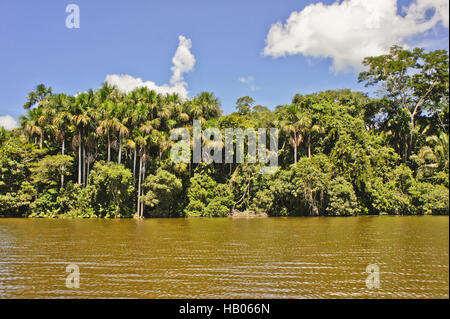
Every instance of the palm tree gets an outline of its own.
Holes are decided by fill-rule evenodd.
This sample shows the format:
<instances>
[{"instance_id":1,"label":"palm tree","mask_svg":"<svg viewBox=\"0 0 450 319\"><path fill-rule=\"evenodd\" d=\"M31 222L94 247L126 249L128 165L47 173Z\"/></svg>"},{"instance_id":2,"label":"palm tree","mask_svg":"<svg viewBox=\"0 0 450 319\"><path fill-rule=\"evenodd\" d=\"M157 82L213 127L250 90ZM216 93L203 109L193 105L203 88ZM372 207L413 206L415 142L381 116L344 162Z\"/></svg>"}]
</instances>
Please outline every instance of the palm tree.
<instances>
[{"instance_id":1,"label":"palm tree","mask_svg":"<svg viewBox=\"0 0 450 319\"><path fill-rule=\"evenodd\" d=\"M114 119L108 118L102 119L104 120L99 121L99 125L96 130L97 134L100 135L106 135L107 137L107 162L110 162L111 154L111 132L113 128L115 125Z\"/></svg>"},{"instance_id":2,"label":"palm tree","mask_svg":"<svg viewBox=\"0 0 450 319\"><path fill-rule=\"evenodd\" d=\"M73 115L71 120L76 129L77 133L76 145L78 146L78 185L83 183L82 175L83 176L82 168L84 167L83 162L83 158L85 158L85 150L83 142L83 138L85 134L87 135L88 128L92 124L93 120L91 116L92 108L94 100L93 93L91 90L89 93L82 93L77 96L72 106L72 113Z\"/></svg>"},{"instance_id":3,"label":"palm tree","mask_svg":"<svg viewBox=\"0 0 450 319\"><path fill-rule=\"evenodd\" d=\"M96 136L92 131L87 137L85 142L86 150L87 153L85 157L85 170L84 183L86 186L89 182L90 165L94 160L96 156L97 148L97 140Z\"/></svg>"},{"instance_id":4,"label":"palm tree","mask_svg":"<svg viewBox=\"0 0 450 319\"><path fill-rule=\"evenodd\" d=\"M52 120L51 129L57 141L61 143L61 154L65 156L65 143L66 133L70 120L71 115L68 109L69 104L70 100L68 96L64 94L58 94L50 101L51 109L53 110L52 115ZM64 186L64 175L62 172L61 177L61 188L65 187ZM64 167L61 169L64 171Z\"/></svg>"},{"instance_id":5,"label":"palm tree","mask_svg":"<svg viewBox=\"0 0 450 319\"><path fill-rule=\"evenodd\" d=\"M283 128L286 133L289 137L289 143L293 146L294 150L294 164L298 163L297 162L297 151L298 147L303 140L302 131L306 123L300 112L298 105L294 104L289 106L286 110L287 114L287 119L281 123L284 127Z\"/></svg>"},{"instance_id":6,"label":"palm tree","mask_svg":"<svg viewBox=\"0 0 450 319\"><path fill-rule=\"evenodd\" d=\"M193 100L194 104L199 105L204 118L207 120L211 118L219 116L222 112L220 109L221 102L220 101L213 93L209 92L201 92L201 93L196 96L195 96Z\"/></svg>"},{"instance_id":7,"label":"palm tree","mask_svg":"<svg viewBox=\"0 0 450 319\"><path fill-rule=\"evenodd\" d=\"M157 131L155 130L152 135L152 140L154 145L158 146L159 152L158 157L160 161L162 158L162 154L167 150L173 145L173 141L171 140L166 132Z\"/></svg>"},{"instance_id":8,"label":"palm tree","mask_svg":"<svg viewBox=\"0 0 450 319\"><path fill-rule=\"evenodd\" d=\"M145 178L145 169L147 158L147 153L146 151L148 135L147 136L143 135L138 135L136 138L136 143L139 149L139 154L140 158L139 163L138 184L137 205L137 215L139 218L143 217L143 203L141 199L141 198L143 194L142 183Z\"/></svg>"},{"instance_id":9,"label":"palm tree","mask_svg":"<svg viewBox=\"0 0 450 319\"><path fill-rule=\"evenodd\" d=\"M431 136L426 139L427 142L433 145L434 145L434 152L438 161L440 166L444 169L448 169L449 167L449 140L448 135L443 132L441 132L439 136Z\"/></svg>"},{"instance_id":10,"label":"palm tree","mask_svg":"<svg viewBox=\"0 0 450 319\"><path fill-rule=\"evenodd\" d=\"M124 147L128 149L133 152L133 178L135 178L136 169L137 153L137 146L136 142L132 139L130 139L130 138L126 140Z\"/></svg>"},{"instance_id":11,"label":"palm tree","mask_svg":"<svg viewBox=\"0 0 450 319\"><path fill-rule=\"evenodd\" d=\"M116 121L112 114L114 108L114 104L111 100L107 100L102 103L100 108L101 112L101 116L102 120L99 121L96 130L97 134L101 136L106 136L107 140L107 162L110 162L111 156L111 134L116 124Z\"/></svg>"},{"instance_id":12,"label":"palm tree","mask_svg":"<svg viewBox=\"0 0 450 319\"><path fill-rule=\"evenodd\" d=\"M36 87L35 91L30 92L27 97L27 102L23 105L24 109L31 109L33 106L38 105L43 101L49 96L53 93L51 87L46 88L44 84L40 84Z\"/></svg>"},{"instance_id":13,"label":"palm tree","mask_svg":"<svg viewBox=\"0 0 450 319\"><path fill-rule=\"evenodd\" d=\"M316 124L314 120L313 119L309 114L303 113L301 117L301 130L304 135L307 135L307 140L308 158L311 158L312 153L311 142L311 138L312 134L316 132L316 133L323 132L323 128L317 123Z\"/></svg>"},{"instance_id":14,"label":"palm tree","mask_svg":"<svg viewBox=\"0 0 450 319\"><path fill-rule=\"evenodd\" d=\"M418 154L411 156L411 159L417 163L418 167L417 171L420 178L428 172L432 172L438 169L448 170L449 164L449 150L448 137L445 133L441 132L439 136L434 135L426 138L426 142L430 144L421 148Z\"/></svg>"},{"instance_id":15,"label":"palm tree","mask_svg":"<svg viewBox=\"0 0 450 319\"><path fill-rule=\"evenodd\" d=\"M30 111L30 114L20 119L21 126L25 135L27 135L32 140L34 136L34 142L37 143L36 138L38 136L42 136L42 128L37 124L35 119L33 119Z\"/></svg>"},{"instance_id":16,"label":"palm tree","mask_svg":"<svg viewBox=\"0 0 450 319\"><path fill-rule=\"evenodd\" d=\"M121 164L122 150L123 141L124 137L128 136L129 132L128 128L121 122L119 121L117 121L114 127L117 132L118 132L119 140L118 160L118 164Z\"/></svg>"}]
</instances>

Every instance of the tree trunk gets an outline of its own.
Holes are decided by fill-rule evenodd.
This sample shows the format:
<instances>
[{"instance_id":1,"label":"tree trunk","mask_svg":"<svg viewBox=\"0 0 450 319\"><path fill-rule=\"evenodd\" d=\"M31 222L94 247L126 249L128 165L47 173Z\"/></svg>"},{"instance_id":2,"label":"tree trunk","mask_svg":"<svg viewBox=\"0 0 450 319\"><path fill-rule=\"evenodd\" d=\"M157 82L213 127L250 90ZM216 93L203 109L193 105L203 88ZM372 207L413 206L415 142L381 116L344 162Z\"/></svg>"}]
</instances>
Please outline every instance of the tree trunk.
<instances>
[{"instance_id":1,"label":"tree trunk","mask_svg":"<svg viewBox=\"0 0 450 319\"><path fill-rule=\"evenodd\" d=\"M78 136L79 140L78 155L79 159L78 160L79 163L78 168L78 184L81 184L81 178L82 174L81 170L82 160L82 154L81 147L82 149L81 142L81 132L79 132Z\"/></svg>"},{"instance_id":2,"label":"tree trunk","mask_svg":"<svg viewBox=\"0 0 450 319\"><path fill-rule=\"evenodd\" d=\"M43 133L41 133L40 136L40 143L39 146L40 144L40 149L44 148L43 147Z\"/></svg>"},{"instance_id":3,"label":"tree trunk","mask_svg":"<svg viewBox=\"0 0 450 319\"><path fill-rule=\"evenodd\" d=\"M86 161L87 163L86 150L85 145L83 145L83 165L82 167L83 185L87 184L86 183Z\"/></svg>"},{"instance_id":4,"label":"tree trunk","mask_svg":"<svg viewBox=\"0 0 450 319\"><path fill-rule=\"evenodd\" d=\"M308 138L308 158L311 158L311 136L309 133Z\"/></svg>"},{"instance_id":5,"label":"tree trunk","mask_svg":"<svg viewBox=\"0 0 450 319\"><path fill-rule=\"evenodd\" d=\"M145 181L145 177L146 165L145 160L143 164L142 181ZM141 214L141 218L143 218L144 208L144 203L141 199L141 208L140 210ZM143 196L144 190L143 192L143 187L141 187L141 190Z\"/></svg>"},{"instance_id":6,"label":"tree trunk","mask_svg":"<svg viewBox=\"0 0 450 319\"><path fill-rule=\"evenodd\" d=\"M87 164L87 168L86 181L86 185L90 184L89 183L89 179L90 167L90 162L88 159Z\"/></svg>"},{"instance_id":7,"label":"tree trunk","mask_svg":"<svg viewBox=\"0 0 450 319\"><path fill-rule=\"evenodd\" d=\"M107 157L107 161L110 162L110 154L111 152L110 151L111 147L110 136L108 131L108 137L107 135L108 142L108 146Z\"/></svg>"},{"instance_id":8,"label":"tree trunk","mask_svg":"<svg viewBox=\"0 0 450 319\"><path fill-rule=\"evenodd\" d=\"M295 143L294 148L294 164L298 163L297 162L297 146Z\"/></svg>"},{"instance_id":9,"label":"tree trunk","mask_svg":"<svg viewBox=\"0 0 450 319\"><path fill-rule=\"evenodd\" d=\"M61 175L61 188L64 188L64 171L65 167L63 165L62 169L63 173ZM64 157L65 153L65 138L63 135L62 146L62 154Z\"/></svg>"},{"instance_id":10,"label":"tree trunk","mask_svg":"<svg viewBox=\"0 0 450 319\"><path fill-rule=\"evenodd\" d=\"M118 160L118 164L121 164L122 148L122 139L124 138L120 137L119 138L119 149Z\"/></svg>"},{"instance_id":11,"label":"tree trunk","mask_svg":"<svg viewBox=\"0 0 450 319\"><path fill-rule=\"evenodd\" d=\"M139 169L138 186L138 192L137 209L137 214L140 219L140 203L141 189L142 173L142 158L141 156L139 163Z\"/></svg>"},{"instance_id":12,"label":"tree trunk","mask_svg":"<svg viewBox=\"0 0 450 319\"><path fill-rule=\"evenodd\" d=\"M408 161L410 156L413 149L413 137L415 125L414 120L415 115L413 112L411 115L411 127L410 138L407 157Z\"/></svg>"},{"instance_id":13,"label":"tree trunk","mask_svg":"<svg viewBox=\"0 0 450 319\"><path fill-rule=\"evenodd\" d=\"M135 178L136 165L137 151L136 147L135 146L134 153L133 168L133 178Z\"/></svg>"},{"instance_id":14,"label":"tree trunk","mask_svg":"<svg viewBox=\"0 0 450 319\"><path fill-rule=\"evenodd\" d=\"M297 136L295 130L294 131L294 164L298 163L297 162Z\"/></svg>"}]
</instances>

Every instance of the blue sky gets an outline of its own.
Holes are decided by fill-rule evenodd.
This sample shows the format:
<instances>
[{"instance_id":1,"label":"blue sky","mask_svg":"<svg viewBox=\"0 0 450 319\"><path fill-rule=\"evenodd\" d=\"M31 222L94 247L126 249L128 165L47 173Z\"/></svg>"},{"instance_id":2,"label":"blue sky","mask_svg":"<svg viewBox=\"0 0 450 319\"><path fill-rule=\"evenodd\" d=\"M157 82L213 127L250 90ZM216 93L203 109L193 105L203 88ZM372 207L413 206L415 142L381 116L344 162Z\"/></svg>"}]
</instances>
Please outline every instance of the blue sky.
<instances>
[{"instance_id":1,"label":"blue sky","mask_svg":"<svg viewBox=\"0 0 450 319\"><path fill-rule=\"evenodd\" d=\"M9 115L16 119L24 112L22 108L27 93L40 83L51 86L55 92L75 93L99 87L108 74L127 75L161 85L170 85L172 59L178 47L180 34L191 41L190 53L195 59L195 66L182 75L190 97L202 91L212 91L218 96L226 113L232 112L237 98L246 95L252 96L258 103L272 108L277 105L289 103L295 93L308 93L327 89L348 88L364 90L356 81L358 67L356 61L359 57L355 52L379 52L394 42L424 46L428 49L448 48L448 14L443 13L448 7L448 0L434 0L432 7L423 4L424 0L412 1L417 6L409 11L401 10L402 6L411 6L411 1L377 0L368 7L359 0L336 1L322 1L322 5L312 1L286 0L262 0L218 1L214 0L168 1L141 0L125 1L82 0L62 1L12 1L0 0L0 117ZM64 11L71 2L80 7L80 29L68 29L65 24L68 14ZM363 41L356 35L360 31L372 38ZM294 11L299 13L289 22L285 21ZM391 6L398 9L393 16L389 16ZM359 25L368 26L368 31L358 29ZM279 21L279 27L271 27Z\"/></svg>"}]
</instances>

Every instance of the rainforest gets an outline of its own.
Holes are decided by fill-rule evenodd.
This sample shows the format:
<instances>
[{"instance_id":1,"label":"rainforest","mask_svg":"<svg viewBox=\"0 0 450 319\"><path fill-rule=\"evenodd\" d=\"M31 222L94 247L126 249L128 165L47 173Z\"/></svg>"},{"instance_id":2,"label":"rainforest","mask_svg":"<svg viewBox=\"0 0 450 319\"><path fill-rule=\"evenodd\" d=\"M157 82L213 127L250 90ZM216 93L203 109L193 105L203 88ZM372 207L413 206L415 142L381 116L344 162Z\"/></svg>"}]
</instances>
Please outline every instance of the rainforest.
<instances>
[{"instance_id":1,"label":"rainforest","mask_svg":"<svg viewBox=\"0 0 450 319\"><path fill-rule=\"evenodd\" d=\"M371 92L357 92L347 89L331 90L308 94L296 94L289 105L279 105L272 110L256 103L250 96L238 98L235 113L222 115L220 99L210 92L202 92L188 99L181 99L177 94L161 95L143 86L127 93L105 83L98 89L71 95L56 92L41 83L26 98L25 113L20 120L20 127L10 131L0 128L0 217L83 218L214 217L224 217L241 213L254 216L344 216L367 215L448 215L449 211L449 63L447 50L425 51L419 48L411 49L393 46L388 54L364 58L365 69L357 78ZM169 138L173 129L184 128L191 132L193 120L200 120L202 128L237 129L275 128L279 130L278 169L274 174L260 174L260 163L247 160L242 163L174 163L170 157L170 151L175 142ZM204 138L201 143L217 149L223 149L225 144Z\"/></svg>"}]
</instances>

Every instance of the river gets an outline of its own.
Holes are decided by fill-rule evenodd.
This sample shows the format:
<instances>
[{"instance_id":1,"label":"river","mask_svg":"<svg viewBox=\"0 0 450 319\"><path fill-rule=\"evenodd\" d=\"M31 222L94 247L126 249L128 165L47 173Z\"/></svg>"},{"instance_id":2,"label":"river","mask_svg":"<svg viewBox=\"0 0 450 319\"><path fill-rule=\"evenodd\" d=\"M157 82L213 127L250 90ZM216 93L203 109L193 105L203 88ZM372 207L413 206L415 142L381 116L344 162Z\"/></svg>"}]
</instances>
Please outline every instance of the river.
<instances>
[{"instance_id":1,"label":"river","mask_svg":"<svg viewBox=\"0 0 450 319\"><path fill-rule=\"evenodd\" d=\"M379 216L362 216L346 218L309 217L301 218L222 219L75 220L19 219L0 219L0 298L449 298L449 216L407 216L401 217ZM71 274L65 270L70 263L79 267L79 288L66 288L66 277ZM379 288L366 286L366 268L370 263L379 268Z\"/></svg>"}]
</instances>

